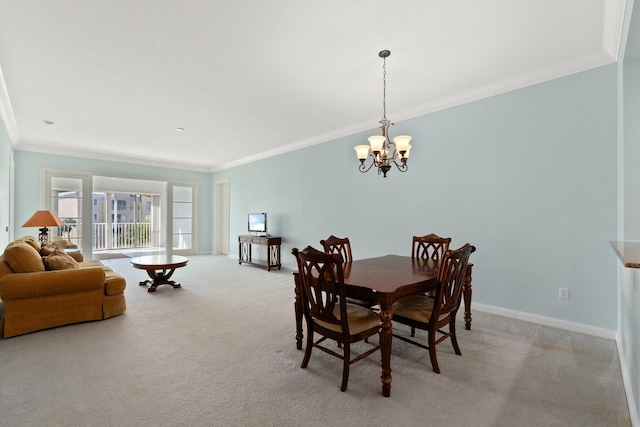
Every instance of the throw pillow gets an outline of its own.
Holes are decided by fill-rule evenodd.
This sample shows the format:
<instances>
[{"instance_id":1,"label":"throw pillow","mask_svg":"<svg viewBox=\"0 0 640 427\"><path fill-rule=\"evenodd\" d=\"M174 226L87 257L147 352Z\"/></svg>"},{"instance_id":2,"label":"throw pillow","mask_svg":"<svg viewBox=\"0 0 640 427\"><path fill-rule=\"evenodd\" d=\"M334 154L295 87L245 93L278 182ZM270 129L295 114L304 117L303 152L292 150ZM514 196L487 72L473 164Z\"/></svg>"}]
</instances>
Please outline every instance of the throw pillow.
<instances>
[{"instance_id":1,"label":"throw pillow","mask_svg":"<svg viewBox=\"0 0 640 427\"><path fill-rule=\"evenodd\" d=\"M43 257L51 255L55 250L59 248L60 247L51 242L48 242L41 245L40 253Z\"/></svg>"},{"instance_id":2,"label":"throw pillow","mask_svg":"<svg viewBox=\"0 0 640 427\"><path fill-rule=\"evenodd\" d=\"M72 257L59 248L56 248L50 255L43 257L44 264L47 270L55 270L76 269L80 268L79 263Z\"/></svg>"},{"instance_id":3,"label":"throw pillow","mask_svg":"<svg viewBox=\"0 0 640 427\"><path fill-rule=\"evenodd\" d=\"M39 240L32 236L24 236L16 240L18 241L25 242L32 246L36 251L40 251L41 245Z\"/></svg>"},{"instance_id":4,"label":"throw pillow","mask_svg":"<svg viewBox=\"0 0 640 427\"><path fill-rule=\"evenodd\" d=\"M4 261L6 262L14 273L38 272L45 271L44 265L39 253L29 244L23 241L18 240L11 243L5 248L3 256Z\"/></svg>"}]
</instances>

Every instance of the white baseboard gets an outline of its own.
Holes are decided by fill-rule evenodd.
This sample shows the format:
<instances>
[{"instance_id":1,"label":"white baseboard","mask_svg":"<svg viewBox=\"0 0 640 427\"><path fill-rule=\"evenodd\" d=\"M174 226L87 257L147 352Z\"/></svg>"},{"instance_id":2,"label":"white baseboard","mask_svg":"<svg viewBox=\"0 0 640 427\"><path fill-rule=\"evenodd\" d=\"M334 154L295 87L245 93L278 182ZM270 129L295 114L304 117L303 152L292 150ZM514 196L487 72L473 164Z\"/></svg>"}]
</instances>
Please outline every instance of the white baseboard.
<instances>
[{"instance_id":1,"label":"white baseboard","mask_svg":"<svg viewBox=\"0 0 640 427\"><path fill-rule=\"evenodd\" d=\"M638 410L636 406L632 388L631 387L631 380L629 376L626 359L622 348L620 339L617 339L617 346L619 357L623 381L624 386L626 394L628 406L633 427L640 427L640 420L638 417Z\"/></svg>"},{"instance_id":2,"label":"white baseboard","mask_svg":"<svg viewBox=\"0 0 640 427\"><path fill-rule=\"evenodd\" d=\"M530 322L590 335L609 339L616 340L617 336L616 331L569 321L529 313L478 303L472 303L471 312L480 311Z\"/></svg>"}]
</instances>

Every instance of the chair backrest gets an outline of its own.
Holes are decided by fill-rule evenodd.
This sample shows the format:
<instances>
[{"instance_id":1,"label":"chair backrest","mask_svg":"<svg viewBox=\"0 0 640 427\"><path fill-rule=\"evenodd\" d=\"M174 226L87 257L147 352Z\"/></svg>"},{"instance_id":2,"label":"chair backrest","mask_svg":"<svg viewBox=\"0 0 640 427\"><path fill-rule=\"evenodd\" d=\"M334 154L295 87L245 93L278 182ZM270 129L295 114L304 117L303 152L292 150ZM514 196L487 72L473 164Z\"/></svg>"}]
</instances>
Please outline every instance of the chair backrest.
<instances>
[{"instance_id":1,"label":"chair backrest","mask_svg":"<svg viewBox=\"0 0 640 427\"><path fill-rule=\"evenodd\" d=\"M341 254L329 254L318 250L308 245L306 248L300 251L296 247L291 251L297 260L300 285L302 289L301 294L305 316L331 324L340 325L344 334L349 334L346 305L343 270L342 266L343 262ZM336 304L339 308L340 318L337 317L335 312Z\"/></svg>"},{"instance_id":2,"label":"chair backrest","mask_svg":"<svg viewBox=\"0 0 640 427\"><path fill-rule=\"evenodd\" d=\"M412 255L414 259L432 260L439 263L443 258L448 248L452 238L444 238L434 234L430 234L423 236L413 236Z\"/></svg>"},{"instance_id":3,"label":"chair backrest","mask_svg":"<svg viewBox=\"0 0 640 427\"><path fill-rule=\"evenodd\" d=\"M339 238L332 235L325 240L321 240L320 242L323 247L325 252L331 254L339 254L342 256L343 262L347 263L352 261L352 255L350 243L349 238Z\"/></svg>"},{"instance_id":4,"label":"chair backrest","mask_svg":"<svg viewBox=\"0 0 640 427\"><path fill-rule=\"evenodd\" d=\"M458 309L461 301L462 293L462 289L466 275L466 270L470 254L474 252L476 248L468 243L456 250L448 250L445 254L440 266L438 276L438 285L435 296L433 315L436 319L441 319L451 313L455 313Z\"/></svg>"}]
</instances>

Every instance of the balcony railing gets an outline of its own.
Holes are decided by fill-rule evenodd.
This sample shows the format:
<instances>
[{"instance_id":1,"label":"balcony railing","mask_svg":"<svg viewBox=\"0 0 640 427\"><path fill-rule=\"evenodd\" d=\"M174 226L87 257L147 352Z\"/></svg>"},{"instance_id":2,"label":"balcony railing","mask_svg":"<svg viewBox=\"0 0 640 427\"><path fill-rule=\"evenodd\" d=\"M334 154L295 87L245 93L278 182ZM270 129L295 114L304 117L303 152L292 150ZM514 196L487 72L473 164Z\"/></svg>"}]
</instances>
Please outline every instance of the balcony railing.
<instances>
[{"instance_id":1,"label":"balcony railing","mask_svg":"<svg viewBox=\"0 0 640 427\"><path fill-rule=\"evenodd\" d=\"M110 224L109 230L106 223L92 223L92 250L118 249L142 247L151 247L151 223L122 223ZM111 239L111 245L109 245L109 232Z\"/></svg>"}]
</instances>

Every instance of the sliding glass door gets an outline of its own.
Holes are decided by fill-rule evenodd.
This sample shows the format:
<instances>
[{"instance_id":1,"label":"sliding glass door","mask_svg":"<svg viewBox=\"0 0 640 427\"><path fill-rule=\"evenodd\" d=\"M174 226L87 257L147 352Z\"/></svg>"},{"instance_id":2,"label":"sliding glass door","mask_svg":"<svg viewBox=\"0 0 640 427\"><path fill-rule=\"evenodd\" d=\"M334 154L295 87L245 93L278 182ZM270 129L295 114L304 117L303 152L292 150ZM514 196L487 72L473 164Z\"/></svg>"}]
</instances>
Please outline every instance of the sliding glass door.
<instances>
[{"instance_id":1,"label":"sliding glass door","mask_svg":"<svg viewBox=\"0 0 640 427\"><path fill-rule=\"evenodd\" d=\"M132 193L96 192L92 193L92 214L93 246L94 250L128 249L135 248L150 248L152 242L151 238L152 232L151 227L154 210L152 206L152 196Z\"/></svg>"}]
</instances>

